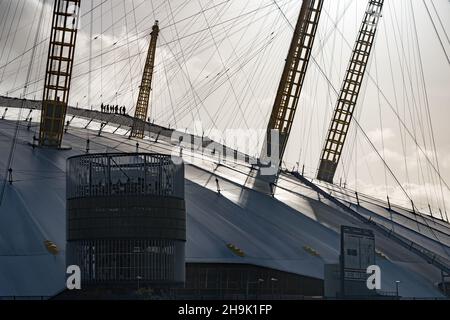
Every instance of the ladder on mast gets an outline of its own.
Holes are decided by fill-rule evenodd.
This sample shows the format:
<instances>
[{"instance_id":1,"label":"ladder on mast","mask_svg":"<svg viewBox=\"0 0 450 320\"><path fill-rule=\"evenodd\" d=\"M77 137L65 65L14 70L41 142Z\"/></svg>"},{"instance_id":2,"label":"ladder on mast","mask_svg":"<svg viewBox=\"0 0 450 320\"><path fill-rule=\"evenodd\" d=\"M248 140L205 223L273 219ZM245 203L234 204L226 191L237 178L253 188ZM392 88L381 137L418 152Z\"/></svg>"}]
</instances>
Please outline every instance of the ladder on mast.
<instances>
[{"instance_id":1,"label":"ladder on mast","mask_svg":"<svg viewBox=\"0 0 450 320\"><path fill-rule=\"evenodd\" d=\"M332 183L337 169L357 102L370 56L373 47L379 20L381 16L384 0L370 0L358 36L350 61L340 93L322 153L317 178L322 181Z\"/></svg>"}]
</instances>

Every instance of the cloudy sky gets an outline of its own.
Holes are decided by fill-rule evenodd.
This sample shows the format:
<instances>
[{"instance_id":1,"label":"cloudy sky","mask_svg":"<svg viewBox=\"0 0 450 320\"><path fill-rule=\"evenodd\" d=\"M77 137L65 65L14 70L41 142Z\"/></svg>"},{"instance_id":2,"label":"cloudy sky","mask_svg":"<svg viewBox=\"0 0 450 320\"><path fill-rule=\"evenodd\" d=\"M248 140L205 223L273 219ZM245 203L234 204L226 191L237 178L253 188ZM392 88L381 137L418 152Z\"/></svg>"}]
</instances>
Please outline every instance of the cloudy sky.
<instances>
[{"instance_id":1,"label":"cloudy sky","mask_svg":"<svg viewBox=\"0 0 450 320\"><path fill-rule=\"evenodd\" d=\"M152 25L158 19L161 30L158 43L150 117L160 124L192 131L195 123L201 123L202 131L209 135L229 129L262 130L266 127L292 35L292 27L296 22L301 2L296 0L152 0L82 0L80 30L78 37L70 104L98 108L101 102L124 105L133 113ZM443 179L450 183L450 133L448 122L450 115L450 69L447 57L450 53L450 3L446 0L386 0L368 75L358 104L356 117L361 128L353 124L337 176L351 188L383 198L387 195L403 204L406 198L366 138L366 135L420 208L426 208L430 202L434 210L450 210L450 193L446 185L442 187L435 169L439 166ZM310 65L285 160L287 166L305 165L308 176L315 175L332 112L336 102L335 90L339 90L362 17L367 5L367 0L325 1L313 55L314 60ZM26 94L28 98L41 97L53 0L0 0L0 95L19 96L24 93L27 71L31 67ZM255 155L262 146L255 144L238 146ZM224 141L232 146L234 142Z\"/></svg>"}]
</instances>

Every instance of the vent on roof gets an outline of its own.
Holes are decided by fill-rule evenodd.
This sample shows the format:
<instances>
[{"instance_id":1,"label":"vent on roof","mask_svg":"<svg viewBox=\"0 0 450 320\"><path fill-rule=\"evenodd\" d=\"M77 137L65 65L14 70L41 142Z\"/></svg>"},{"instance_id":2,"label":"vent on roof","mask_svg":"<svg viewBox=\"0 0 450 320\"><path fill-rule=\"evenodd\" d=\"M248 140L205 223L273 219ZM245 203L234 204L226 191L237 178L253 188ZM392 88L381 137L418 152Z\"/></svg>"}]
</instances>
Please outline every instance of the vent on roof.
<instances>
[{"instance_id":1,"label":"vent on roof","mask_svg":"<svg viewBox=\"0 0 450 320\"><path fill-rule=\"evenodd\" d=\"M49 240L45 240L44 243L44 244L46 247L47 251L48 251L55 256L59 254L59 250L57 246L53 242Z\"/></svg>"},{"instance_id":2,"label":"vent on roof","mask_svg":"<svg viewBox=\"0 0 450 320\"><path fill-rule=\"evenodd\" d=\"M376 255L383 259L388 260L388 257L382 252L377 249L375 251Z\"/></svg>"},{"instance_id":3,"label":"vent on roof","mask_svg":"<svg viewBox=\"0 0 450 320\"><path fill-rule=\"evenodd\" d=\"M308 253L313 256L318 257L320 257L320 255L317 251L312 248L308 246L303 246L303 249Z\"/></svg>"},{"instance_id":4,"label":"vent on roof","mask_svg":"<svg viewBox=\"0 0 450 320\"><path fill-rule=\"evenodd\" d=\"M240 257L245 257L245 253L239 248L232 244L227 244L228 249L229 249L236 255Z\"/></svg>"}]
</instances>

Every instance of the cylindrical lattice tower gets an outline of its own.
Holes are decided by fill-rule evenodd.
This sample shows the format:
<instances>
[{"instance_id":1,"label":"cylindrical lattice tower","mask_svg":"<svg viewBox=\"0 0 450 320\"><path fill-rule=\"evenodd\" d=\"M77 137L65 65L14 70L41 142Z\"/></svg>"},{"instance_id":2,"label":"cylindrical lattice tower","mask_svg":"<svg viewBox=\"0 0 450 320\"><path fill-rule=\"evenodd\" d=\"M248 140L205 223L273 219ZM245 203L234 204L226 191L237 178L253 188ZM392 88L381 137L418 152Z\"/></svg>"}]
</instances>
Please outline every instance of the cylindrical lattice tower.
<instances>
[{"instance_id":1,"label":"cylindrical lattice tower","mask_svg":"<svg viewBox=\"0 0 450 320\"><path fill-rule=\"evenodd\" d=\"M88 154L69 158L67 165L67 265L78 265L81 270L82 284L99 286L132 285L139 283L143 286L175 286L183 284L185 277L186 214L184 196L184 166L173 162L171 156L155 154Z\"/></svg>"}]
</instances>

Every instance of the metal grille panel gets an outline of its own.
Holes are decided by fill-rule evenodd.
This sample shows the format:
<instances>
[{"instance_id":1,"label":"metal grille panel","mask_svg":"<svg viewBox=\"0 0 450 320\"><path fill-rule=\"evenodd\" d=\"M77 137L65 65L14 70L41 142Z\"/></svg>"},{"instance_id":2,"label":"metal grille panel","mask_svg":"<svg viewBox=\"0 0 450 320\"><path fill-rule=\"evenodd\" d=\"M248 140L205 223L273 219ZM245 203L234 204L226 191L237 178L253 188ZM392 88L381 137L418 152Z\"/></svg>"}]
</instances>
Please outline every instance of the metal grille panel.
<instances>
[{"instance_id":1,"label":"metal grille panel","mask_svg":"<svg viewBox=\"0 0 450 320\"><path fill-rule=\"evenodd\" d=\"M113 285L118 285L122 286L128 284L132 286L137 286L138 282L142 285L167 285L182 284L184 281L184 269L177 266L182 262L184 267L184 242L179 241L138 239L131 240L127 239L110 239L106 240L81 240L68 243L68 263L72 264L79 265L81 270L81 278L84 284L106 286Z\"/></svg>"}]
</instances>

